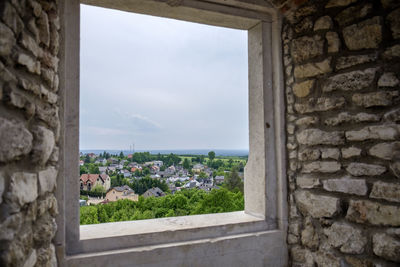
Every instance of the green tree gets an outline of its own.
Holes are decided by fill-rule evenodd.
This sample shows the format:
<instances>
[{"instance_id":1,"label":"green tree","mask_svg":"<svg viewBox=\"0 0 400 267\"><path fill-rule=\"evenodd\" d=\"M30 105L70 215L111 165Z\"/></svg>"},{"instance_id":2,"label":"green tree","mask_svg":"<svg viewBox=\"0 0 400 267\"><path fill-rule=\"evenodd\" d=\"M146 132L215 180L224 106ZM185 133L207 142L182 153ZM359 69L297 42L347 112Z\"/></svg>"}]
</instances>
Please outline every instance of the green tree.
<instances>
[{"instance_id":1,"label":"green tree","mask_svg":"<svg viewBox=\"0 0 400 267\"><path fill-rule=\"evenodd\" d=\"M185 158L183 162L183 168L187 170L190 168L190 162L188 158Z\"/></svg>"},{"instance_id":2,"label":"green tree","mask_svg":"<svg viewBox=\"0 0 400 267\"><path fill-rule=\"evenodd\" d=\"M227 174L225 178L225 181L226 187L228 190L236 192L239 191L243 193L243 188L244 186L242 181L238 174L237 170L236 168L232 168L230 173Z\"/></svg>"},{"instance_id":3,"label":"green tree","mask_svg":"<svg viewBox=\"0 0 400 267\"><path fill-rule=\"evenodd\" d=\"M104 187L99 184L97 185L94 187L93 187L92 191L98 193L105 193L105 191Z\"/></svg>"},{"instance_id":4,"label":"green tree","mask_svg":"<svg viewBox=\"0 0 400 267\"><path fill-rule=\"evenodd\" d=\"M215 157L215 152L214 151L210 151L209 153L208 151L208 156L211 162L212 161L213 161Z\"/></svg>"}]
</instances>

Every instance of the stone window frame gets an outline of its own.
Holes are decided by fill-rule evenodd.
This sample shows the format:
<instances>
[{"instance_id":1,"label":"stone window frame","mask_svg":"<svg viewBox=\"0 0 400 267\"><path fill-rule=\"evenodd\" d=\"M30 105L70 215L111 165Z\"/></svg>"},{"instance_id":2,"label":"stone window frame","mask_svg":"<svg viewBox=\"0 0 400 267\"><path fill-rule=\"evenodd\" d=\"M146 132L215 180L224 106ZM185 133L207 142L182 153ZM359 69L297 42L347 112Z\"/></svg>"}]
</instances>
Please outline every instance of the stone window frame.
<instances>
[{"instance_id":1,"label":"stone window frame","mask_svg":"<svg viewBox=\"0 0 400 267\"><path fill-rule=\"evenodd\" d=\"M286 161L284 116L285 112L281 43L281 18L278 11L265 1L223 0L85 0L69 0L60 2L61 33L60 72L60 112L61 124L60 169L56 194L59 205L59 215L57 219L58 230L55 239L58 259L61 266L79 266L83 264L96 265L110 259L119 264L129 259L139 263L146 252L147 258L160 258L160 250L175 251L180 248L186 248L187 256L205 249L203 244L207 243L207 247L217 246L221 242L227 242L233 246L246 243L258 245L263 252L258 257L271 260L272 266L285 266L287 262L286 231L287 223ZM245 170L245 211L236 212L156 219L143 221L121 222L79 226L79 180L76 176L79 172L79 73L80 3L212 25L247 30L248 34L249 82L249 158ZM225 260L220 255L218 260Z\"/></svg>"}]
</instances>

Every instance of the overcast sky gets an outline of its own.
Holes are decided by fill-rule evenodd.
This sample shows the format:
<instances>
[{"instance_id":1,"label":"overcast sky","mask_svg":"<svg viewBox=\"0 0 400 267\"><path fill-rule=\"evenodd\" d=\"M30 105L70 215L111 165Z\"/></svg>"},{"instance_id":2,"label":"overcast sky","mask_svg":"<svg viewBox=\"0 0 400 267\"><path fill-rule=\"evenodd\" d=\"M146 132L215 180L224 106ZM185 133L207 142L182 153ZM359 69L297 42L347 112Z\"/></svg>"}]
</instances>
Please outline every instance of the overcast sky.
<instances>
[{"instance_id":1,"label":"overcast sky","mask_svg":"<svg viewBox=\"0 0 400 267\"><path fill-rule=\"evenodd\" d=\"M81 18L80 135L80 149L128 149L133 142L136 149L248 149L248 111L247 32L130 13L81 5Z\"/></svg>"}]
</instances>

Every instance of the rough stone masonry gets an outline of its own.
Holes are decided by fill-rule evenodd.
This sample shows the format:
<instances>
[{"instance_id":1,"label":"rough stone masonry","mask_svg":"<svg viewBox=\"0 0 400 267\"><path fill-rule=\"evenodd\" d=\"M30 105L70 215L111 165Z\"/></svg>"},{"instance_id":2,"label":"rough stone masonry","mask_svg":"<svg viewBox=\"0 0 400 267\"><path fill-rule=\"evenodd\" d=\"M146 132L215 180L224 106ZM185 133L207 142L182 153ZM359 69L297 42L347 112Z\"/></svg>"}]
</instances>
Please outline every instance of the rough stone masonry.
<instances>
[{"instance_id":1,"label":"rough stone masonry","mask_svg":"<svg viewBox=\"0 0 400 267\"><path fill-rule=\"evenodd\" d=\"M60 133L58 82L58 64L60 23L58 13L57 1L31 0L1 0L0 5L0 167L0 266L21 266L28 267L57 266L55 247L52 242L56 229L57 201L54 195L58 170L58 145Z\"/></svg>"},{"instance_id":2,"label":"rough stone masonry","mask_svg":"<svg viewBox=\"0 0 400 267\"><path fill-rule=\"evenodd\" d=\"M290 248L290 266L397 266L400 262L400 47L400 1L396 0L271 0L284 14L282 39L286 97L286 115L289 194L289 222L287 242ZM57 266L53 237L56 231L57 201L54 195L58 170L60 135L59 109L62 101L59 91L59 64L60 28L58 0L1 0L0 5L0 266Z\"/></svg>"},{"instance_id":3,"label":"rough stone masonry","mask_svg":"<svg viewBox=\"0 0 400 267\"><path fill-rule=\"evenodd\" d=\"M400 263L400 1L392 0L371 1L353 0L320 0L316 1L294 1L282 6L284 17L282 36L284 70L286 91L288 172L289 190L289 225L287 242L290 248L291 266L394 266Z\"/></svg>"}]
</instances>

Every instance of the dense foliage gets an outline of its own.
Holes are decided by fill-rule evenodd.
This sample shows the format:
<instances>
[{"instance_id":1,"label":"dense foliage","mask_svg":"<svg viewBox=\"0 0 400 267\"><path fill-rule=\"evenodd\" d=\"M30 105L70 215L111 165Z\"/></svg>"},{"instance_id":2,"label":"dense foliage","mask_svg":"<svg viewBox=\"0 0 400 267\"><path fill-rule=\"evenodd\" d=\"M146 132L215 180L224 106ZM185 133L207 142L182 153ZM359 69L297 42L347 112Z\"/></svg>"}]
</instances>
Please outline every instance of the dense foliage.
<instances>
[{"instance_id":1,"label":"dense foliage","mask_svg":"<svg viewBox=\"0 0 400 267\"><path fill-rule=\"evenodd\" d=\"M139 196L139 201L121 200L104 205L90 206L84 206L80 208L80 224L93 224L110 222L158 218L189 215L228 212L244 210L244 196L240 191L235 193L231 192L226 189L214 189L209 193L196 189L179 191L173 195L169 195L157 198L153 197L145 198Z\"/></svg>"}]
</instances>

